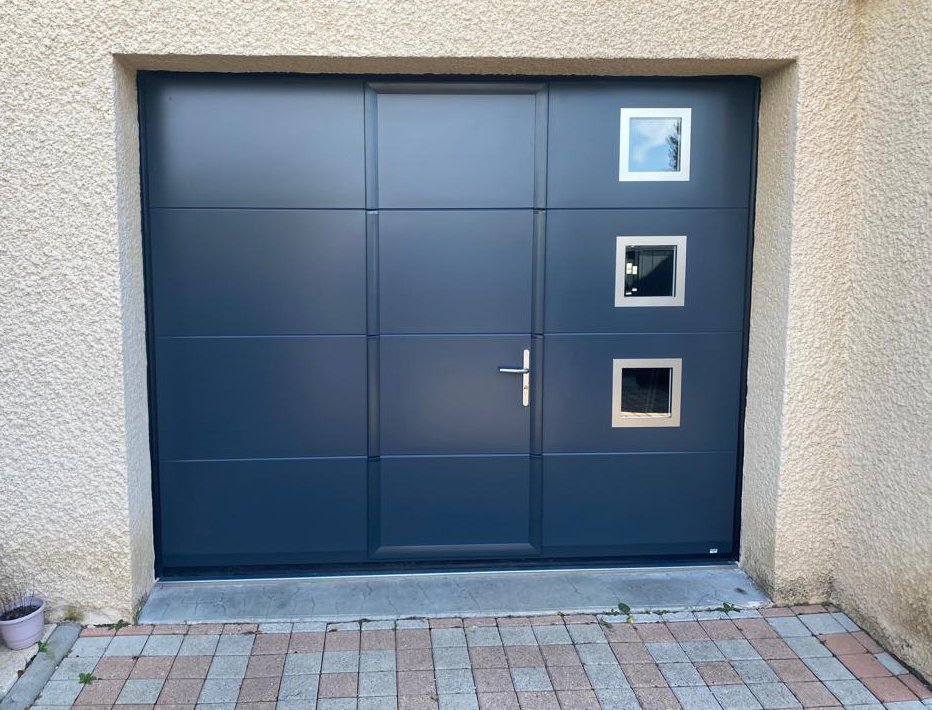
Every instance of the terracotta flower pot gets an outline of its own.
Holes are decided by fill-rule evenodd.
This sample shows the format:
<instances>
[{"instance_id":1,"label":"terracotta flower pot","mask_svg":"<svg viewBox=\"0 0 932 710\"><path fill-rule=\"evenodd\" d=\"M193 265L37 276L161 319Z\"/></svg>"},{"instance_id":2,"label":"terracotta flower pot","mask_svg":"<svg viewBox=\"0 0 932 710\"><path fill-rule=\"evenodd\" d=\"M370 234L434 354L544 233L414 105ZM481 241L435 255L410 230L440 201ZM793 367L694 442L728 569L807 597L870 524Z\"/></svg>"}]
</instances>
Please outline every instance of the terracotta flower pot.
<instances>
[{"instance_id":1,"label":"terracotta flower pot","mask_svg":"<svg viewBox=\"0 0 932 710\"><path fill-rule=\"evenodd\" d=\"M44 601L37 597L29 597L24 600L26 606L38 605L37 609L26 615L18 618L4 621L0 619L0 633L5 644L12 650L18 650L26 648L38 642L42 637L44 621ZM9 611L11 609L4 609L3 612Z\"/></svg>"}]
</instances>

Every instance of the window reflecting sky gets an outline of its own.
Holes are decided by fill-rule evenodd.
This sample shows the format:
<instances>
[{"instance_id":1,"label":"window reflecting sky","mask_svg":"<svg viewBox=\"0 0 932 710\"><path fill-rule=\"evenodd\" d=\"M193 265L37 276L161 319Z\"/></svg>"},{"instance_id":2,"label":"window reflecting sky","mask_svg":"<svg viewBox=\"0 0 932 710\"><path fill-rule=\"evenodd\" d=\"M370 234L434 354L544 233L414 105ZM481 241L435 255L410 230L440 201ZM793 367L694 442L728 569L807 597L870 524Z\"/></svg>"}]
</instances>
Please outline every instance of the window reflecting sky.
<instances>
[{"instance_id":1,"label":"window reflecting sky","mask_svg":"<svg viewBox=\"0 0 932 710\"><path fill-rule=\"evenodd\" d=\"M679 149L681 126L681 118L631 118L630 123L629 170L641 172L651 171L672 172L679 170Z\"/></svg>"}]
</instances>

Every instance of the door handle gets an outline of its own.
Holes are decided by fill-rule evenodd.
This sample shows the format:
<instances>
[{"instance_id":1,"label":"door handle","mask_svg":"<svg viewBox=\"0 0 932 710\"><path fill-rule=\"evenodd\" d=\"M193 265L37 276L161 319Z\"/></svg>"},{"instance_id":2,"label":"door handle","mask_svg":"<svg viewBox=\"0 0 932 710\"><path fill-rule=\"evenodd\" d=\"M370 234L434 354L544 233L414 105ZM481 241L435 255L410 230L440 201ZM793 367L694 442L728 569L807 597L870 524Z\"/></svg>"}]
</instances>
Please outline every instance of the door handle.
<instances>
[{"instance_id":1,"label":"door handle","mask_svg":"<svg viewBox=\"0 0 932 710\"><path fill-rule=\"evenodd\" d=\"M523 349L523 367L501 366L498 369L499 372L509 374L518 374L522 375L522 403L524 407L529 406L530 382L530 353L529 349Z\"/></svg>"}]
</instances>

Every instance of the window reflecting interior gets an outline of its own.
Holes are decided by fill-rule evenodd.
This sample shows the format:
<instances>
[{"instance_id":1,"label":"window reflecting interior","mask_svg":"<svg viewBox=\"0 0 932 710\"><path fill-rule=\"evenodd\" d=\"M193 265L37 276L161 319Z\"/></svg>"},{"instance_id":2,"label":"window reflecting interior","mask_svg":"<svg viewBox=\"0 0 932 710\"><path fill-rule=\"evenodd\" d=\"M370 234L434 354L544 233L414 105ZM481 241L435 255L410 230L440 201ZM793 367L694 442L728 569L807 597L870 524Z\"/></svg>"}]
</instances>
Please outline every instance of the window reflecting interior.
<instances>
[{"instance_id":1,"label":"window reflecting interior","mask_svg":"<svg viewBox=\"0 0 932 710\"><path fill-rule=\"evenodd\" d=\"M680 147L681 142L682 120L678 118L630 118L629 160L628 170L632 172L679 172L681 164Z\"/></svg>"},{"instance_id":2,"label":"window reflecting interior","mask_svg":"<svg viewBox=\"0 0 932 710\"><path fill-rule=\"evenodd\" d=\"M671 297L675 295L675 268L676 246L626 246L625 255L625 297Z\"/></svg>"},{"instance_id":3,"label":"window reflecting interior","mask_svg":"<svg viewBox=\"0 0 932 710\"><path fill-rule=\"evenodd\" d=\"M670 416L671 412L670 406L671 396L672 368L633 368L625 367L622 372L621 397L622 415L626 417L653 417Z\"/></svg>"}]
</instances>

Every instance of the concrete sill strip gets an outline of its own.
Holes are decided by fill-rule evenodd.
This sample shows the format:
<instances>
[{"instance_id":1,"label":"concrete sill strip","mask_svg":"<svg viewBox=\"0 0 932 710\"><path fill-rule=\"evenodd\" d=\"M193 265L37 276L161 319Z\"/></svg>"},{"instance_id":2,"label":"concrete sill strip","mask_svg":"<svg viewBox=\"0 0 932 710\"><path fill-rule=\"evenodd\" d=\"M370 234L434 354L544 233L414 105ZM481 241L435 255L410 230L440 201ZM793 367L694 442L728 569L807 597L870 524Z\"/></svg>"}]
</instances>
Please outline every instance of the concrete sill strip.
<instances>
[{"instance_id":1,"label":"concrete sill strip","mask_svg":"<svg viewBox=\"0 0 932 710\"><path fill-rule=\"evenodd\" d=\"M139 624L158 624L240 622L377 620L404 617L520 616L553 613L599 613L614 609L622 601L636 611L652 609L683 610L716 607L726 602L741 608L753 608L770 603L768 599L736 565L648 568L401 574L262 580L175 582L158 582L139 616Z\"/></svg>"}]
</instances>

